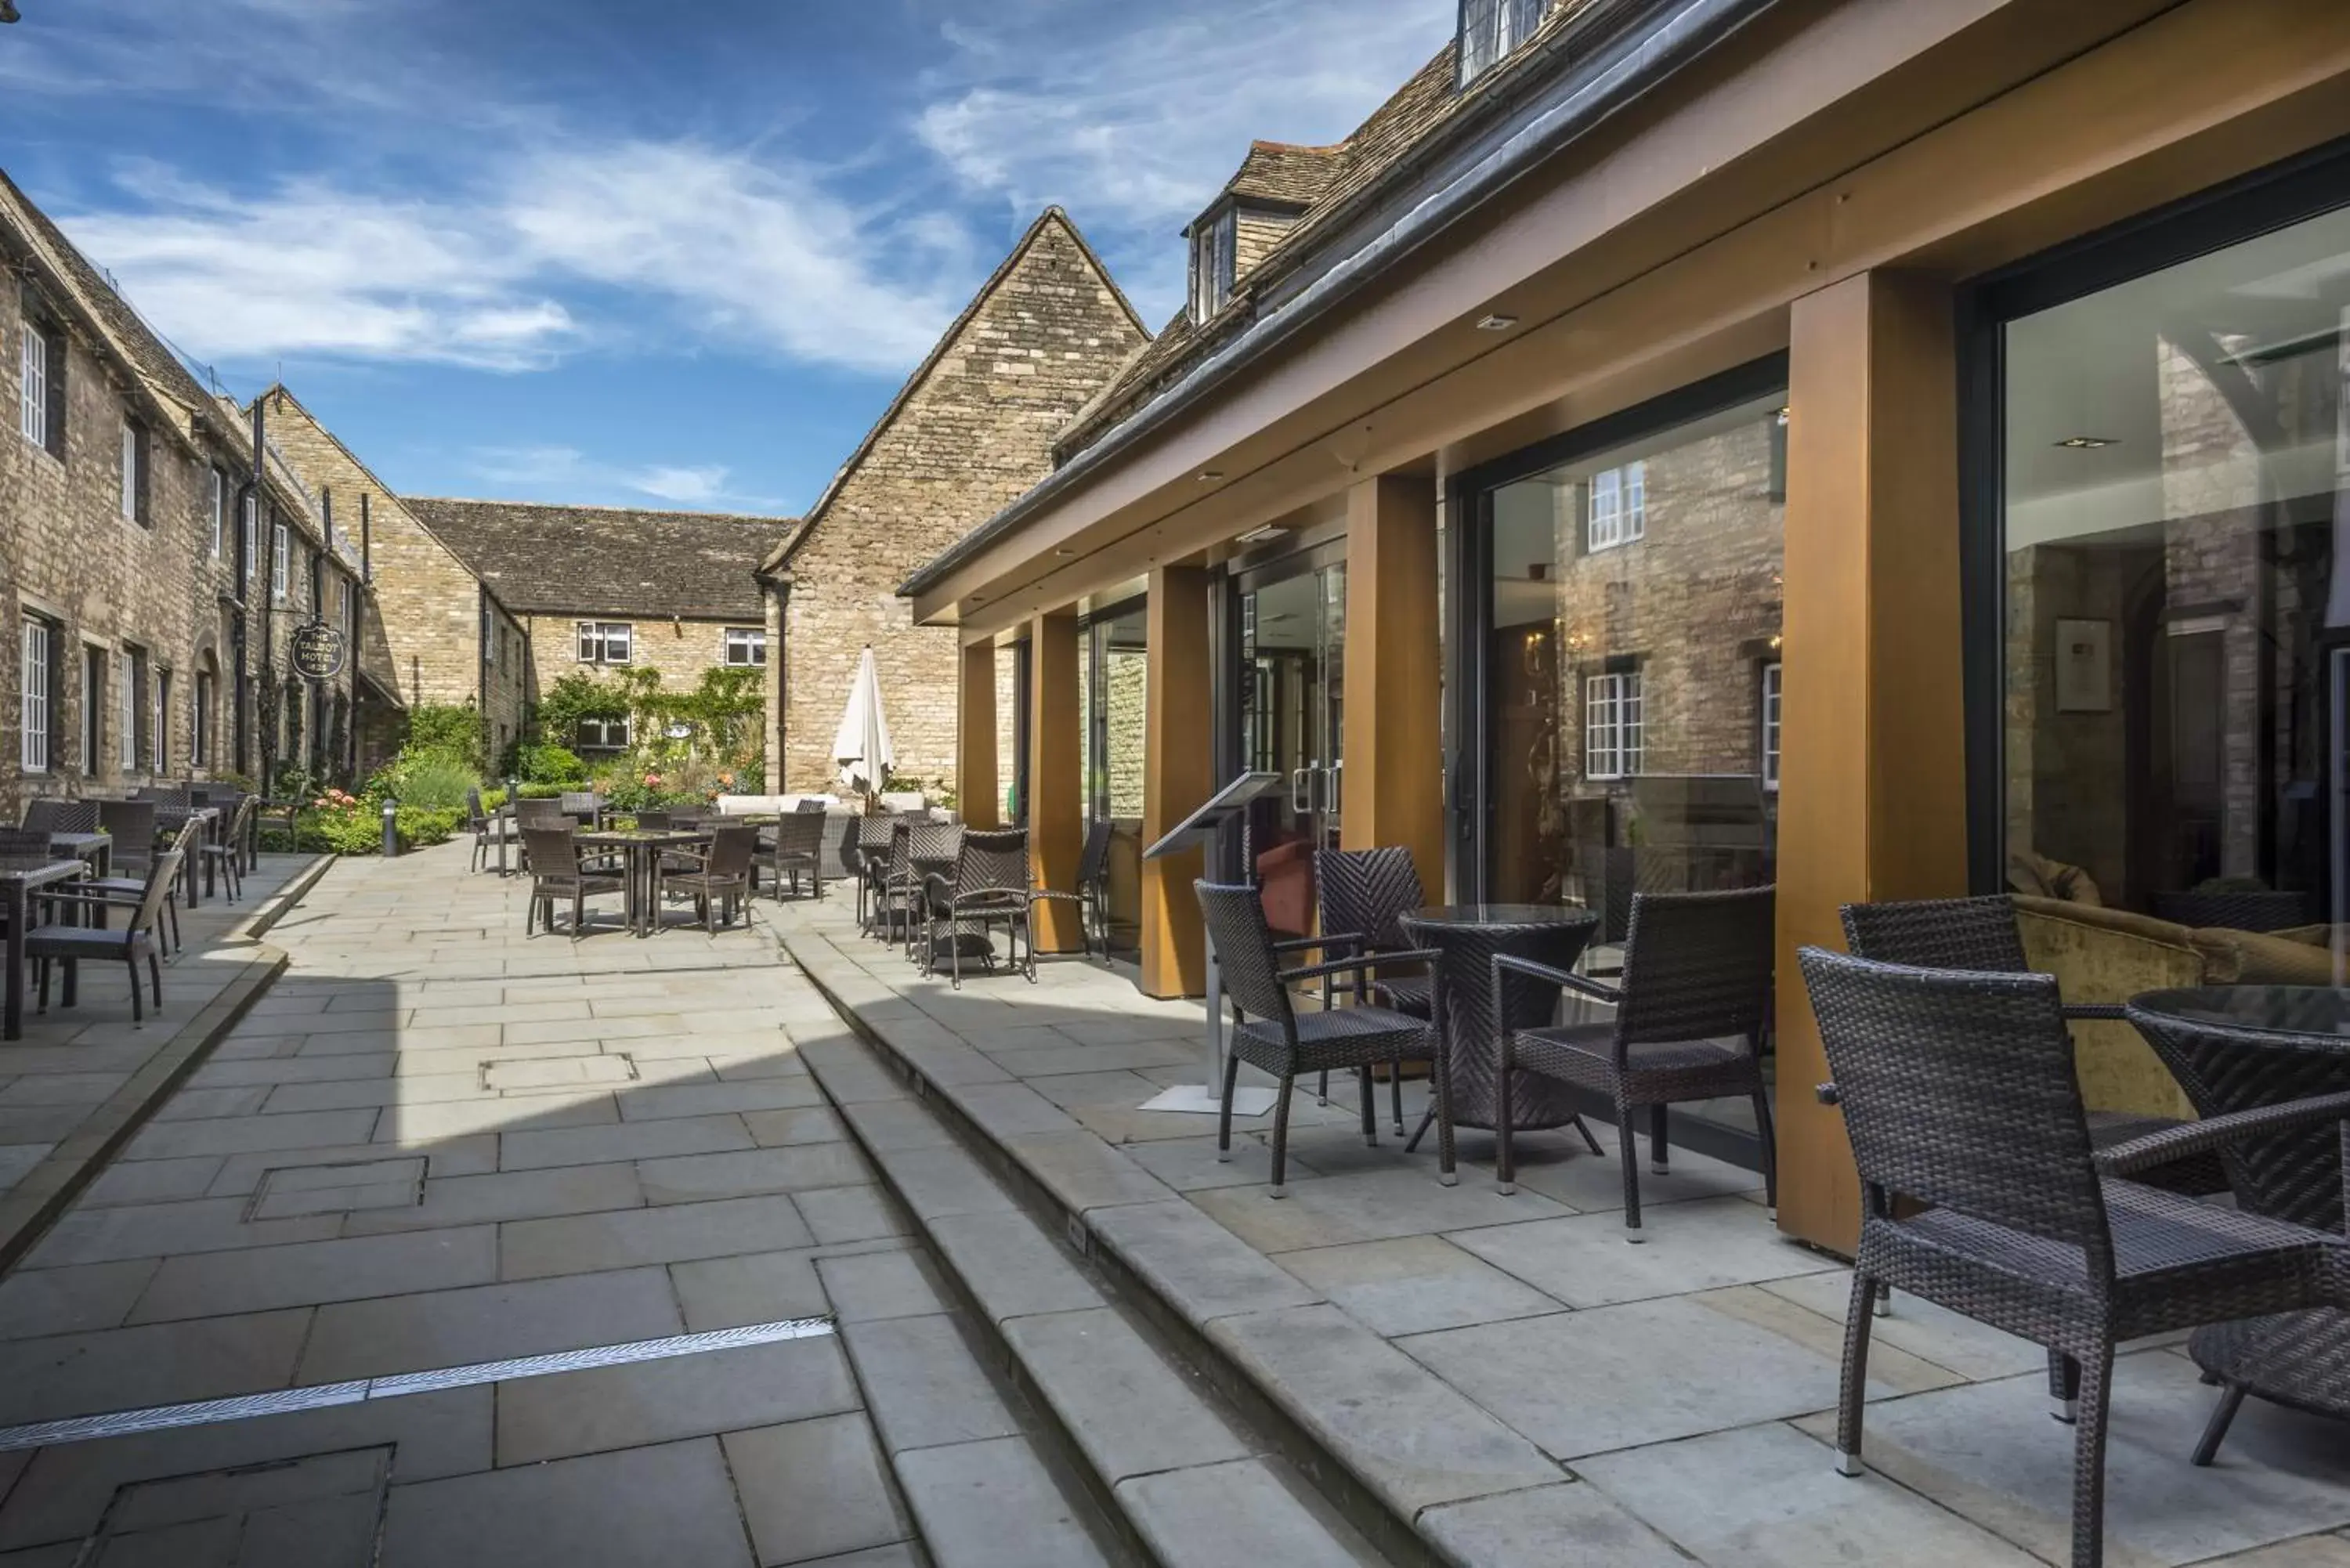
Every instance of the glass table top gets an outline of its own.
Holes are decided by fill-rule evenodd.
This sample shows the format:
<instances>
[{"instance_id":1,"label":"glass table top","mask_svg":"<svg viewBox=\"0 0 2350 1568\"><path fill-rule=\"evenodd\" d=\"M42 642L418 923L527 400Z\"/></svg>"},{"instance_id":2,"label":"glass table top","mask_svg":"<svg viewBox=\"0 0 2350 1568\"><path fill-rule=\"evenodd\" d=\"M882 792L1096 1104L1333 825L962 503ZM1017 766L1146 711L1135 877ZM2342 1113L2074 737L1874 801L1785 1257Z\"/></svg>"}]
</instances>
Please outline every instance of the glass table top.
<instances>
[{"instance_id":1,"label":"glass table top","mask_svg":"<svg viewBox=\"0 0 2350 1568\"><path fill-rule=\"evenodd\" d=\"M2350 1038L2350 988L2250 985L2170 990L2148 992L2131 999L2128 1007L2158 1016L2223 1027L2312 1035Z\"/></svg>"}]
</instances>

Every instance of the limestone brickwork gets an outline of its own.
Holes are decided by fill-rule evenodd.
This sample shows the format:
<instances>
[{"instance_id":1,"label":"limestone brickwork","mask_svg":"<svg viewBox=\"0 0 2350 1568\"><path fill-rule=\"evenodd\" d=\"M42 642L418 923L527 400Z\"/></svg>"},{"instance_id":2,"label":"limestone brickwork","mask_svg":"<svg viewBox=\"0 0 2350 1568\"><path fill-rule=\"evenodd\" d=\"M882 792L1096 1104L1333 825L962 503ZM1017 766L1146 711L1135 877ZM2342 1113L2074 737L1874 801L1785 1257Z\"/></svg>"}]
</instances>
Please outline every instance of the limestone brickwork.
<instances>
[{"instance_id":1,"label":"limestone brickwork","mask_svg":"<svg viewBox=\"0 0 2350 1568\"><path fill-rule=\"evenodd\" d=\"M314 500L273 453L259 509L255 580L238 613L236 500L255 466L244 411L209 393L31 202L0 176L0 257L16 283L0 303L0 817L14 821L27 795L109 794L156 780L259 772L265 759L264 716L306 715L304 760L334 772L323 742L349 733L352 674L316 689L300 685L295 703L265 701L296 619L311 600L307 563L317 556L329 607L359 592L348 560L327 550ZM27 622L46 628L50 663L45 763L26 740ZM30 437L22 430L27 334L39 336L56 420ZM289 596L269 598L270 537L279 521L288 527ZM125 425L136 444L126 516ZM240 656L251 680L237 680Z\"/></svg>"},{"instance_id":2,"label":"limestone brickwork","mask_svg":"<svg viewBox=\"0 0 2350 1568\"><path fill-rule=\"evenodd\" d=\"M881 672L885 707L900 777L953 782L957 711L957 641L952 628L917 628L896 587L911 573L1048 473L1053 438L1149 338L1141 323L1067 216L1056 208L1044 213L911 379L769 567L781 593L783 717L780 745L769 745L775 788L823 788L837 774L830 748L862 649L872 646Z\"/></svg>"},{"instance_id":3,"label":"limestone brickwork","mask_svg":"<svg viewBox=\"0 0 2350 1568\"><path fill-rule=\"evenodd\" d=\"M578 628L583 622L629 627L629 666L658 671L664 691L686 691L696 688L708 670L727 668L726 633L729 628L764 629L765 611L754 616L702 620L679 618L636 618L611 615L540 614L525 617L525 630L529 641L532 690L536 693L569 671L604 678L615 668L598 660L580 660ZM549 741L574 745L576 737L548 736Z\"/></svg>"}]
</instances>

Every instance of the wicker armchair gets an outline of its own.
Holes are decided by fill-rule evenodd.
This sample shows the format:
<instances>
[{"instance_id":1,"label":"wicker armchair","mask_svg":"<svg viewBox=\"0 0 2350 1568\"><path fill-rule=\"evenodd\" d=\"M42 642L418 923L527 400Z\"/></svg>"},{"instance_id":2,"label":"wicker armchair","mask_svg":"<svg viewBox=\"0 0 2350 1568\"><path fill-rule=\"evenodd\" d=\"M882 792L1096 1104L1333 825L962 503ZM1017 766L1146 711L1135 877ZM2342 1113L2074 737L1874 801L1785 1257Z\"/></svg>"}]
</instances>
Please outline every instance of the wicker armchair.
<instances>
[{"instance_id":1,"label":"wicker armchair","mask_svg":"<svg viewBox=\"0 0 2350 1568\"><path fill-rule=\"evenodd\" d=\"M1110 954L1107 882L1115 824L1106 817L1090 823L1081 855L1075 891L1038 888L1033 891L1034 899L1073 902L1079 907L1081 952L1087 958L1093 953L1097 931L1103 957L1107 960Z\"/></svg>"},{"instance_id":2,"label":"wicker armchair","mask_svg":"<svg viewBox=\"0 0 2350 1568\"><path fill-rule=\"evenodd\" d=\"M780 902L786 874L790 877L793 896L798 896L803 871L809 877L814 898L820 901L823 896L822 848L827 819L820 808L814 812L801 810L783 815L773 831L772 844L763 846L773 877L774 895Z\"/></svg>"},{"instance_id":3,"label":"wicker armchair","mask_svg":"<svg viewBox=\"0 0 2350 1568\"><path fill-rule=\"evenodd\" d=\"M112 837L109 877L86 879L75 885L75 890L99 895L112 908L135 908L146 894L147 876L156 857L157 807L153 801L108 801L97 802L102 828ZM157 927L158 942L167 961L182 943L179 921L179 884L176 879L166 888L164 904Z\"/></svg>"},{"instance_id":4,"label":"wicker armchair","mask_svg":"<svg viewBox=\"0 0 2350 1568\"><path fill-rule=\"evenodd\" d=\"M2350 1101L2350 1042L2196 1023L2146 1004L2160 1002L2159 994L2132 1000L2129 1020L2178 1079L2204 1121L2182 1125L2177 1139L2201 1127L2328 1096ZM2188 1353L2222 1387L2221 1397L2192 1459L2199 1467L2210 1464L2248 1393L2340 1420L2350 1420L2350 1311L2337 1309L2251 1318L2200 1329L2190 1341ZM2345 1229L2345 1199L2350 1199L2350 1122L2341 1129L2307 1121L2280 1125L2272 1135L2214 1145L2241 1210L2339 1234Z\"/></svg>"},{"instance_id":5,"label":"wicker armchair","mask_svg":"<svg viewBox=\"0 0 2350 1568\"><path fill-rule=\"evenodd\" d=\"M1279 953L1319 946L1316 937L1276 943L1266 921L1259 892L1253 887L1216 885L1201 880L1195 884L1209 936L1213 941L1233 1022L1219 1111L1219 1159L1230 1159L1231 1108L1241 1063L1246 1061L1280 1081L1275 1103L1270 1196L1284 1199L1287 1130L1295 1080L1301 1074L1352 1069L1359 1074L1362 1130L1367 1146L1378 1146L1371 1068L1376 1064L1405 1059L1437 1061L1442 1045L1431 1023L1377 1005L1297 1012L1289 989L1294 984L1391 965L1425 965L1432 975L1441 961L1436 950L1356 955L1286 970L1281 968ZM1440 1179L1447 1186L1455 1182L1454 1137L1445 1074L1440 1063L1435 1074Z\"/></svg>"},{"instance_id":6,"label":"wicker armchair","mask_svg":"<svg viewBox=\"0 0 2350 1568\"><path fill-rule=\"evenodd\" d=\"M1376 953L1407 950L1411 946L1399 926L1399 918L1427 904L1421 884L1409 849L1390 846L1360 851L1316 850L1313 863L1320 906L1319 938L1329 954ZM1344 989L1357 1006L1368 1001L1421 1019L1433 1017L1432 982L1426 975L1393 975L1377 981L1357 971ZM1390 1077L1391 1108L1398 1135L1404 1133L1400 1063ZM1326 980L1323 991L1324 1006L1329 1006L1336 988ZM1318 1097L1327 1103L1326 1074L1318 1087Z\"/></svg>"},{"instance_id":7,"label":"wicker armchair","mask_svg":"<svg viewBox=\"0 0 2350 1568\"><path fill-rule=\"evenodd\" d=\"M200 847L204 872L207 897L214 885L213 875L217 872L225 889L225 897L233 902L241 896L243 874L255 864L249 850L259 798L250 794L239 796L232 809L223 811L218 836L208 836Z\"/></svg>"},{"instance_id":8,"label":"wicker armchair","mask_svg":"<svg viewBox=\"0 0 2350 1568\"><path fill-rule=\"evenodd\" d=\"M902 872L891 888L892 904L903 922L904 953L910 960L917 958L916 944L927 922L927 878L933 869L941 866L951 867L957 863L966 829L960 824L917 818L910 822L904 842Z\"/></svg>"},{"instance_id":9,"label":"wicker armchair","mask_svg":"<svg viewBox=\"0 0 2350 1568\"><path fill-rule=\"evenodd\" d=\"M626 877L609 874L582 863L574 827L552 828L527 823L521 830L533 883L525 912L525 938L532 934L535 915L540 928L551 934L555 929L555 900L568 898L574 914L570 932L575 942L585 929L586 900L589 897L627 892Z\"/></svg>"},{"instance_id":10,"label":"wicker armchair","mask_svg":"<svg viewBox=\"0 0 2350 1568\"><path fill-rule=\"evenodd\" d=\"M479 872L487 868L493 833L498 823L485 808L481 791L477 785L467 789L465 806L466 818L462 830L471 835L472 844L469 871Z\"/></svg>"},{"instance_id":11,"label":"wicker armchair","mask_svg":"<svg viewBox=\"0 0 2350 1568\"><path fill-rule=\"evenodd\" d=\"M882 891L888 881L893 847L900 823L896 815L877 813L851 818L852 840L844 840L844 859L851 859L858 880L858 918L860 926L869 930L879 924Z\"/></svg>"},{"instance_id":12,"label":"wicker armchair","mask_svg":"<svg viewBox=\"0 0 2350 1568\"><path fill-rule=\"evenodd\" d=\"M25 827L54 834L76 833L80 835L100 831L99 803L94 800L66 800L37 797L26 804L22 820Z\"/></svg>"},{"instance_id":13,"label":"wicker armchair","mask_svg":"<svg viewBox=\"0 0 2350 1568\"><path fill-rule=\"evenodd\" d=\"M1649 1107L1651 1170L1668 1171L1668 1106L1740 1095L1751 1097L1757 1121L1768 1204L1775 1210L1775 1139L1760 1054L1773 984L1774 888L1634 896L1619 981L1612 983L1504 954L1493 960L1496 1017L1508 1017L1499 992L1511 973L1613 1004L1614 1021L1505 1032L1498 1042L1497 1179L1501 1192L1515 1191L1511 1101L1514 1068L1608 1096L1615 1103L1626 1207L1626 1240L1643 1241L1633 1108Z\"/></svg>"},{"instance_id":14,"label":"wicker armchair","mask_svg":"<svg viewBox=\"0 0 2350 1568\"><path fill-rule=\"evenodd\" d=\"M36 967L39 1011L47 1011L51 968L61 961L66 966L62 1005L76 1006L79 963L84 961L120 960L128 969L134 1027L144 1024L139 965L144 960L156 1009L162 1008L158 925L165 900L182 867L182 852L176 846L151 860L142 891L125 925L117 930L89 925L35 924L26 934L25 954ZM93 908L111 902L72 887L38 895L45 905L77 904Z\"/></svg>"},{"instance_id":15,"label":"wicker armchair","mask_svg":"<svg viewBox=\"0 0 2350 1568\"><path fill-rule=\"evenodd\" d=\"M1033 984L1035 978L1033 937L1030 928L1031 896L1027 831L1024 828L964 831L951 875L932 873L924 879L927 929L922 957L924 972L934 972L941 922L947 927L951 988L960 990L963 935L976 933L985 945L984 965L993 970L992 926L1001 922L1006 929L1008 964L1023 971ZM1024 941L1029 949L1024 965L1021 958Z\"/></svg>"},{"instance_id":16,"label":"wicker armchair","mask_svg":"<svg viewBox=\"0 0 2350 1568\"><path fill-rule=\"evenodd\" d=\"M1856 956L1914 967L2011 973L2031 972L2012 899L2002 895L1963 898L1879 902L1844 906L1842 919L1849 950ZM2210 1196L2229 1189L2227 1178L2216 1156L2184 1159L2147 1177L2147 1182L2191 1196ZM2179 1125L2175 1119L2093 1111L2089 1113L2093 1144L2107 1147ZM2066 1003L2063 1011L2069 1022L2121 1020L2124 1007L2108 1003Z\"/></svg>"},{"instance_id":17,"label":"wicker armchair","mask_svg":"<svg viewBox=\"0 0 2350 1568\"><path fill-rule=\"evenodd\" d=\"M2056 981L2050 975L1908 969L1805 947L1799 958L1835 1082L1820 1087L1822 1101L1841 1106L1863 1187L1863 1217L1846 1323L1836 1449L1839 1471L1859 1476L1871 1303L1881 1282L2064 1355L2078 1377L2072 1559L2074 1568L2101 1564L2104 1462L2116 1342L2213 1322L2342 1303L2350 1287L2350 1246L2342 1236L2211 1205L2116 1178L2205 1147L2350 1117L2350 1095L2193 1125L2101 1152L2093 1148Z\"/></svg>"},{"instance_id":18,"label":"wicker armchair","mask_svg":"<svg viewBox=\"0 0 2350 1568\"><path fill-rule=\"evenodd\" d=\"M0 859L48 861L55 858L50 848L51 836L47 830L28 828L0 826Z\"/></svg>"},{"instance_id":19,"label":"wicker armchair","mask_svg":"<svg viewBox=\"0 0 2350 1568\"><path fill-rule=\"evenodd\" d=\"M671 856L660 857L659 892L681 889L691 895L707 932L714 936L722 924L731 928L738 900L747 905L758 830L751 825L742 824L714 828L706 857L683 856L684 868L671 869Z\"/></svg>"}]
</instances>

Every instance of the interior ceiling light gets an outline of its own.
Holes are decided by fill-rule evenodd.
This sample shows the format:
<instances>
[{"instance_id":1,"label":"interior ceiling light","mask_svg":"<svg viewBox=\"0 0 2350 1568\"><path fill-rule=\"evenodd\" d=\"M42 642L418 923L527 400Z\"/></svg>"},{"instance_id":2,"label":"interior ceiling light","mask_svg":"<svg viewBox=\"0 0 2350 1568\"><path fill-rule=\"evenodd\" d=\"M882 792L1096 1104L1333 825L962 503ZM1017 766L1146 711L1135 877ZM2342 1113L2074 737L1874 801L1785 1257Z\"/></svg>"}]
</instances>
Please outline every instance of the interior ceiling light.
<instances>
[{"instance_id":1,"label":"interior ceiling light","mask_svg":"<svg viewBox=\"0 0 2350 1568\"><path fill-rule=\"evenodd\" d=\"M1217 483L1222 480L1225 474L1220 470L1203 470L1196 476L1199 482L1204 483Z\"/></svg>"},{"instance_id":2,"label":"interior ceiling light","mask_svg":"<svg viewBox=\"0 0 2350 1568\"><path fill-rule=\"evenodd\" d=\"M1258 544L1280 537L1289 531L1281 525L1269 524L1239 536L1236 542L1243 545Z\"/></svg>"},{"instance_id":3,"label":"interior ceiling light","mask_svg":"<svg viewBox=\"0 0 2350 1568\"><path fill-rule=\"evenodd\" d=\"M2119 443L2118 439L2087 435L2074 435L2059 441L2054 444L2060 450L2087 451L2101 450Z\"/></svg>"},{"instance_id":4,"label":"interior ceiling light","mask_svg":"<svg viewBox=\"0 0 2350 1568\"><path fill-rule=\"evenodd\" d=\"M1055 556L1060 557L1072 557L1076 553L1072 547L1061 546L1055 549Z\"/></svg>"},{"instance_id":5,"label":"interior ceiling light","mask_svg":"<svg viewBox=\"0 0 2350 1568\"><path fill-rule=\"evenodd\" d=\"M1517 316L1503 313L1489 313L1479 319L1475 325L1480 331L1501 332L1513 328L1519 322Z\"/></svg>"}]
</instances>

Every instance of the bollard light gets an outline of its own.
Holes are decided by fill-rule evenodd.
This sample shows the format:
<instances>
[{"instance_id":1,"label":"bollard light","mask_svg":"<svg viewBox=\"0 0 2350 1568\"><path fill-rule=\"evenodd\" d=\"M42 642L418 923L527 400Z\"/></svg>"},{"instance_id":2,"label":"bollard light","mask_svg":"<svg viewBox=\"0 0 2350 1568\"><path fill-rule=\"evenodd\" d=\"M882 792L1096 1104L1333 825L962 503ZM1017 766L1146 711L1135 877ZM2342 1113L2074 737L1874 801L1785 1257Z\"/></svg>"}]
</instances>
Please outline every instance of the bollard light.
<instances>
[{"instance_id":1,"label":"bollard light","mask_svg":"<svg viewBox=\"0 0 2350 1568\"><path fill-rule=\"evenodd\" d=\"M395 798L386 797L381 809L382 853L386 858L396 857L399 853L396 819L397 805Z\"/></svg>"}]
</instances>

